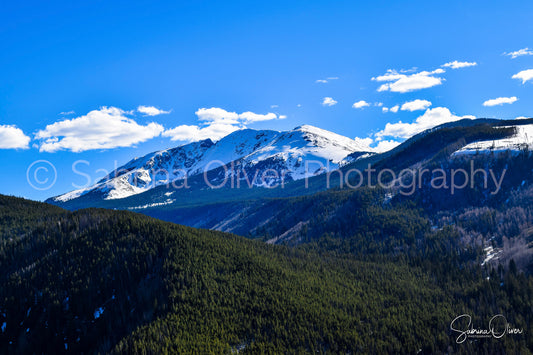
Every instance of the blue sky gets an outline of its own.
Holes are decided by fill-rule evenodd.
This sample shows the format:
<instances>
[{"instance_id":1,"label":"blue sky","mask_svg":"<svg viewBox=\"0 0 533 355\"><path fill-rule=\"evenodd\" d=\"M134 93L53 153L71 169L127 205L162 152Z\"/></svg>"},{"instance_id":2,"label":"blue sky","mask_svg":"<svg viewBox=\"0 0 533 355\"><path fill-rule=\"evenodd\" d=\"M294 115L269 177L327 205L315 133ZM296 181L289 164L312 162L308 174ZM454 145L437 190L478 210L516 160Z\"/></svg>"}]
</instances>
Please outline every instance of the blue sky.
<instances>
[{"instance_id":1,"label":"blue sky","mask_svg":"<svg viewBox=\"0 0 533 355\"><path fill-rule=\"evenodd\" d=\"M400 142L411 134L435 124L465 116L507 118L532 115L533 83L533 46L533 2L451 1L442 2L326 1L211 2L205 1L41 1L7 2L0 4L0 161L2 165L0 192L42 200L86 184L88 179L72 172L72 164L79 160L78 169L88 174L91 181L104 175L99 169L109 170L137 156L209 136L214 138L239 127L286 130L302 124L311 124L353 138L357 137L374 147L391 141ZM35 190L27 180L28 166L39 160L50 162L58 172L55 184L43 183L45 190ZM46 178L46 172L41 169L36 176L43 182ZM463 67L442 66L456 61Z\"/></svg>"}]
</instances>

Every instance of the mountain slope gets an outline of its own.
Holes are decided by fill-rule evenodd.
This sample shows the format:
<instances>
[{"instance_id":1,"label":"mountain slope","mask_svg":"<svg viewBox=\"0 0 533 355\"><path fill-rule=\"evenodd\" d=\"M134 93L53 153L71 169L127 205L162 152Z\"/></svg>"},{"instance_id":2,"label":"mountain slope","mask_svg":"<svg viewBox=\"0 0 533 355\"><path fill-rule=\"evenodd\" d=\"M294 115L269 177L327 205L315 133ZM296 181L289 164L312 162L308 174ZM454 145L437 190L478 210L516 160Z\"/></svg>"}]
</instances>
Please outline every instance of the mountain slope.
<instances>
[{"instance_id":1,"label":"mountain slope","mask_svg":"<svg viewBox=\"0 0 533 355\"><path fill-rule=\"evenodd\" d=\"M252 176L248 181L251 186L268 186L281 180L292 181L336 169L346 156L355 152L361 152L366 149L353 140L312 126L305 125L286 132L281 132L265 130L261 131L247 129L234 132L214 144L210 139L192 143L175 148L151 153L141 158L134 159L106 176L94 186L70 192L54 198L55 203L66 202L88 194L107 200L120 199L141 193L162 185L167 185L178 180L202 174L206 171L218 169L221 165L228 165L230 170L235 164ZM245 179L240 171L228 171L240 180ZM278 177L266 179L265 173L276 173Z\"/></svg>"},{"instance_id":2,"label":"mountain slope","mask_svg":"<svg viewBox=\"0 0 533 355\"><path fill-rule=\"evenodd\" d=\"M346 253L326 239L324 245L313 244L294 249L254 242L234 235L182 227L128 212L90 209L72 213L10 197L0 196L0 217L10 226L8 238L0 239L0 352L5 353L149 353L300 353L400 353L487 352L529 353L533 345L531 322L524 318L530 307L527 296L533 289L533 280L511 270L500 277L493 273L489 282L480 273L479 264L471 264L472 249L465 253L451 231L430 232L422 219L407 210L394 212L404 218L387 218L389 231L394 231L399 223L414 231L419 246L410 249L409 258L400 250L383 248L376 244L363 256ZM514 326L526 329L523 337L509 335L497 341L455 344L455 334L450 334L449 323L457 315L468 312L477 325L501 311ZM19 212L4 216L5 206L14 206ZM497 306L492 299L500 300Z\"/></svg>"}]
</instances>

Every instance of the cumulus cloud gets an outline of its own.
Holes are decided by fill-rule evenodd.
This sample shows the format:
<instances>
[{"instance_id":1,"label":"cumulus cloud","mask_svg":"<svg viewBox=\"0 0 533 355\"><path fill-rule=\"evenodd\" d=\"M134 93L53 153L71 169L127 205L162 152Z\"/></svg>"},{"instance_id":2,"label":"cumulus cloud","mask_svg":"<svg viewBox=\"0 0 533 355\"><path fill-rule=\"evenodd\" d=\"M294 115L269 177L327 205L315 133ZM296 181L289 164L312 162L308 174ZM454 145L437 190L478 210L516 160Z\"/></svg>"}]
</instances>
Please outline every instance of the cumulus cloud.
<instances>
[{"instance_id":1,"label":"cumulus cloud","mask_svg":"<svg viewBox=\"0 0 533 355\"><path fill-rule=\"evenodd\" d=\"M370 151L374 148L370 148L370 146L374 141L374 139L369 137L365 138L355 137L354 140L358 145L362 147L367 148L368 151Z\"/></svg>"},{"instance_id":2,"label":"cumulus cloud","mask_svg":"<svg viewBox=\"0 0 533 355\"><path fill-rule=\"evenodd\" d=\"M443 69L439 68L430 72L428 71L423 71L416 73L408 74L389 69L384 75L373 77L372 80L379 82L386 82L378 88L378 92L387 91L403 93L428 88L442 84L443 78L434 75L446 73Z\"/></svg>"},{"instance_id":3,"label":"cumulus cloud","mask_svg":"<svg viewBox=\"0 0 533 355\"><path fill-rule=\"evenodd\" d=\"M381 140L383 137L408 138L423 131L448 122L451 122L466 118L474 119L474 116L457 116L451 113L449 109L444 107L437 107L432 109L427 109L423 115L417 118L415 122L411 123L405 123L401 122L395 123L387 123L384 130L376 133L376 137Z\"/></svg>"},{"instance_id":4,"label":"cumulus cloud","mask_svg":"<svg viewBox=\"0 0 533 355\"><path fill-rule=\"evenodd\" d=\"M385 113L390 112L397 113L400 107L399 105L395 105L395 106L389 108L387 107L382 107L382 112Z\"/></svg>"},{"instance_id":5,"label":"cumulus cloud","mask_svg":"<svg viewBox=\"0 0 533 355\"><path fill-rule=\"evenodd\" d=\"M415 99L415 100L407 102L406 102L401 106L401 110L404 111L409 111L411 112L419 110L424 110L431 106L432 104L430 101L426 100Z\"/></svg>"},{"instance_id":6,"label":"cumulus cloud","mask_svg":"<svg viewBox=\"0 0 533 355\"><path fill-rule=\"evenodd\" d=\"M162 136L171 138L172 141L185 141L189 142L203 140L209 138L215 140L217 140L237 130L245 128L244 126L220 123L213 123L203 127L195 125L181 125L163 132Z\"/></svg>"},{"instance_id":7,"label":"cumulus cloud","mask_svg":"<svg viewBox=\"0 0 533 355\"><path fill-rule=\"evenodd\" d=\"M249 111L241 113L227 111L221 108L214 107L210 108L199 108L196 112L200 125L182 125L166 130L161 134L165 137L169 137L173 141L188 141L188 142L201 140L209 138L215 140L217 140L237 130L246 128L246 125L256 122L278 119L283 119L287 117L284 114L279 116L273 113L259 114Z\"/></svg>"},{"instance_id":8,"label":"cumulus cloud","mask_svg":"<svg viewBox=\"0 0 533 355\"><path fill-rule=\"evenodd\" d=\"M216 122L220 123L223 122L229 124L239 124L239 115L235 112L230 112L221 108L213 107L211 108L202 108L198 109L195 113L200 121Z\"/></svg>"},{"instance_id":9,"label":"cumulus cloud","mask_svg":"<svg viewBox=\"0 0 533 355\"><path fill-rule=\"evenodd\" d=\"M148 140L160 135L164 128L159 124L152 122L145 125L139 124L134 120L126 116L126 112L118 108L112 107L103 107L98 110L94 110L82 116L68 120L62 120L46 126L46 128L37 132L34 137L41 141L39 148L40 151L51 152L62 150L69 150L75 152L98 149L109 149L119 147L129 147Z\"/></svg>"},{"instance_id":10,"label":"cumulus cloud","mask_svg":"<svg viewBox=\"0 0 533 355\"><path fill-rule=\"evenodd\" d=\"M401 144L400 142L392 140L382 140L378 142L378 144L374 147L374 151L378 153L386 152L387 151L391 150Z\"/></svg>"},{"instance_id":11,"label":"cumulus cloud","mask_svg":"<svg viewBox=\"0 0 533 355\"><path fill-rule=\"evenodd\" d=\"M505 53L503 54L509 56L513 59L514 59L520 56L531 55L533 55L533 51L527 47L516 51Z\"/></svg>"},{"instance_id":12,"label":"cumulus cloud","mask_svg":"<svg viewBox=\"0 0 533 355\"><path fill-rule=\"evenodd\" d=\"M0 149L28 149L29 147L30 137L26 136L22 130L13 125L0 125Z\"/></svg>"},{"instance_id":13,"label":"cumulus cloud","mask_svg":"<svg viewBox=\"0 0 533 355\"><path fill-rule=\"evenodd\" d=\"M261 121L272 120L278 118L276 114L272 113L262 114L257 114L253 112L249 111L239 114L235 112L230 112L225 110L221 108L211 107L213 108L202 108L198 109L195 113L200 121L206 121L214 123L234 124L249 123Z\"/></svg>"},{"instance_id":14,"label":"cumulus cloud","mask_svg":"<svg viewBox=\"0 0 533 355\"><path fill-rule=\"evenodd\" d=\"M396 141L390 140L383 140L376 142L376 140L370 137L365 138L355 137L355 142L359 144L364 150L372 152L381 153L392 149L401 143Z\"/></svg>"},{"instance_id":15,"label":"cumulus cloud","mask_svg":"<svg viewBox=\"0 0 533 355\"><path fill-rule=\"evenodd\" d=\"M441 66L444 67L448 67L454 69L464 68L467 67L475 66L478 64L475 62L470 62L464 61L466 62L460 62L456 60L455 61L446 63Z\"/></svg>"},{"instance_id":16,"label":"cumulus cloud","mask_svg":"<svg viewBox=\"0 0 533 355\"><path fill-rule=\"evenodd\" d=\"M168 114L171 112L159 109L153 106L148 106L140 105L139 107L138 105L137 111L147 116L154 116L164 114Z\"/></svg>"},{"instance_id":17,"label":"cumulus cloud","mask_svg":"<svg viewBox=\"0 0 533 355\"><path fill-rule=\"evenodd\" d=\"M493 106L507 104L511 104L517 101L519 99L518 98L514 96L512 97L500 97L493 99L488 100L483 103L483 106Z\"/></svg>"},{"instance_id":18,"label":"cumulus cloud","mask_svg":"<svg viewBox=\"0 0 533 355\"><path fill-rule=\"evenodd\" d=\"M359 100L361 101L356 102L351 106L354 108L359 109L370 106L371 105L367 102L363 100Z\"/></svg>"},{"instance_id":19,"label":"cumulus cloud","mask_svg":"<svg viewBox=\"0 0 533 355\"><path fill-rule=\"evenodd\" d=\"M245 122L243 123L249 123L276 119L279 117L275 114L273 113L262 114L258 114L249 111L245 112L244 112L239 115L239 118Z\"/></svg>"},{"instance_id":20,"label":"cumulus cloud","mask_svg":"<svg viewBox=\"0 0 533 355\"><path fill-rule=\"evenodd\" d=\"M337 104L338 102L332 98L330 97L324 97L323 102L322 100L322 105L325 106L332 106Z\"/></svg>"},{"instance_id":21,"label":"cumulus cloud","mask_svg":"<svg viewBox=\"0 0 533 355\"><path fill-rule=\"evenodd\" d=\"M533 69L527 69L529 70L524 70L512 76L513 79L518 79L522 80L522 84L524 84L528 81L532 79L533 79Z\"/></svg>"}]
</instances>

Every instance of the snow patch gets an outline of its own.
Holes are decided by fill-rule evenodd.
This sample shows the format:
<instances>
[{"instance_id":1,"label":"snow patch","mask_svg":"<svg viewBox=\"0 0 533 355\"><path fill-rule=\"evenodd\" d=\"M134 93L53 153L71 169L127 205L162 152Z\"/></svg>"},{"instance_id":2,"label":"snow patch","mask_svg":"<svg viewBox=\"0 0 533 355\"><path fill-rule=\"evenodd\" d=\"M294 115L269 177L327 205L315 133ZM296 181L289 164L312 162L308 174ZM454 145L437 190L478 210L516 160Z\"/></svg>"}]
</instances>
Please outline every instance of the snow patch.
<instances>
[{"instance_id":1,"label":"snow patch","mask_svg":"<svg viewBox=\"0 0 533 355\"><path fill-rule=\"evenodd\" d=\"M533 125L519 125L513 126L500 127L503 128L515 127L516 133L511 137L495 140L489 140L470 143L459 150L453 153L453 155L464 155L480 153L500 152L509 151L517 153L526 148L531 149L533 146Z\"/></svg>"},{"instance_id":2,"label":"snow patch","mask_svg":"<svg viewBox=\"0 0 533 355\"><path fill-rule=\"evenodd\" d=\"M164 202L147 204L142 206L128 207L129 210L148 209L147 208L157 207L171 204L175 202L177 200L173 199L168 199Z\"/></svg>"},{"instance_id":3,"label":"snow patch","mask_svg":"<svg viewBox=\"0 0 533 355\"><path fill-rule=\"evenodd\" d=\"M488 263L492 260L497 260L499 255L501 251L499 250L494 249L492 246L487 246L489 247L484 248L484 250L486 254L484 261L481 264L481 266L483 266Z\"/></svg>"}]
</instances>

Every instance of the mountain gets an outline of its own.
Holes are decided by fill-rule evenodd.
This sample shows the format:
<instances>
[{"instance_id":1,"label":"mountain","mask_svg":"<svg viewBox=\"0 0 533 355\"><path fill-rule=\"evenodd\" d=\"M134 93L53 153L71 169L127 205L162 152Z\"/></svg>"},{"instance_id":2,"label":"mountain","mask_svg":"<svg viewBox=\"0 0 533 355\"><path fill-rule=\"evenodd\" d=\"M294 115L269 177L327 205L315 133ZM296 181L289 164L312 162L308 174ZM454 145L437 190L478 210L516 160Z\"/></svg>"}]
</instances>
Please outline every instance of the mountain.
<instances>
[{"instance_id":1,"label":"mountain","mask_svg":"<svg viewBox=\"0 0 533 355\"><path fill-rule=\"evenodd\" d=\"M279 219L278 226L273 219L267 228L280 228L292 219L305 213L318 222L300 227L301 244L291 248L263 243L230 234L180 226L131 212L93 209L71 212L46 204L0 195L0 354L124 353L236 353L249 354L272 353L458 353L530 353L533 349L532 307L533 277L518 272L513 261L497 269L481 263L483 250L464 238L452 224L435 230L416 207L408 204L383 205L381 191L364 188L356 191L330 191L292 202L272 216ZM460 314L471 314L473 324L485 324L494 314L503 314L512 327L523 330L523 334L506 334L503 338L456 343L458 333L450 331L450 322ZM461 226L491 226L462 216Z\"/></svg>"},{"instance_id":2,"label":"mountain","mask_svg":"<svg viewBox=\"0 0 533 355\"><path fill-rule=\"evenodd\" d=\"M201 173L190 177L190 189L161 185L125 198L104 200L95 190L63 204L71 206L101 206L109 209L82 209L72 212L51 205L0 196L0 353L106 353L390 353L531 353L533 349L533 187L533 159L527 138L533 121L464 120L422 132L389 152L364 157L339 165L338 170L290 182L283 187L207 188ZM495 315L502 314L513 328L522 329L522 334L508 334L498 339L478 339L459 344L450 323L460 314L472 315L472 324L483 326ZM358 183L354 169L365 169L370 163L376 171L387 169L398 176L403 169L412 169L413 175L403 179L385 178L388 187L378 185L376 174ZM477 175L461 189L450 191L456 171L475 169ZM449 183L436 189L425 170L440 172ZM218 182L226 176L224 169L212 169L208 176ZM248 144L242 147L249 157L269 145L255 149ZM458 154L476 144L490 148ZM231 154L241 156L234 143L228 140ZM206 140L204 155L217 145ZM186 227L151 218L146 215L195 227ZM233 160L238 167L246 166L247 162ZM138 161L151 164L153 156ZM292 142L301 132L283 140ZM117 211L113 208L143 212Z\"/></svg>"},{"instance_id":3,"label":"mountain","mask_svg":"<svg viewBox=\"0 0 533 355\"><path fill-rule=\"evenodd\" d=\"M152 216L197 227L219 229L241 233L246 230L236 226L245 222L239 215L245 210L259 212L267 199L306 196L346 184L333 169L337 167L343 175L353 169L365 170L369 164L374 168L399 170L412 167L420 167L439 159L446 161L456 159L462 151L482 142L490 147L495 142L501 142L501 150L488 149L476 151L482 155L510 151L517 152L527 146L531 136L524 133L533 126L533 120L467 119L443 125L421 133L407 140L397 147L385 153L377 154L360 152L365 149L358 146L350 139L332 134L310 126L304 126L289 132L257 131L248 130L236 132L212 145L208 142L194 144L207 146L202 159L197 160L195 154L188 165L191 176L187 179L187 186L162 184L122 199L111 199L98 190L117 180L107 178L95 188L89 189L73 199L52 198L46 201L72 210L91 206L138 211ZM278 184L277 188L262 188L261 173L254 178L254 172L264 173L269 169L281 170L288 169L292 172L287 174L285 184L279 184L278 180L270 181L273 187ZM126 170L131 172L118 177L125 180L124 186L131 188L127 178L136 169L143 171L162 164L155 162L151 154L142 159L133 160ZM327 159L334 159L329 164L330 173L310 172L302 179L301 171L305 172L305 164L298 164L297 156L319 161L327 167ZM206 175L199 173L208 161L219 160L226 162L244 154L245 158L233 161L234 170L240 174L239 179L221 167L211 169ZM216 185L223 185L222 188L210 188L206 180ZM221 204L225 204L227 214L220 211ZM135 168L138 164L147 162L147 167ZM183 166L183 162L178 158L176 166ZM288 153L290 145L296 147ZM344 158L345 153L356 150ZM308 164L313 168L319 164ZM161 153L167 157L173 154ZM246 175L239 173L246 171Z\"/></svg>"},{"instance_id":4,"label":"mountain","mask_svg":"<svg viewBox=\"0 0 533 355\"><path fill-rule=\"evenodd\" d=\"M364 152L365 148L352 139L309 125L302 125L290 131L282 132L266 130L259 131L250 129L236 131L214 143L209 139L184 145L174 148L151 153L141 158L134 159L109 174L93 186L73 191L53 198L54 202L66 202L88 194L99 196L105 200L119 199L145 192L157 186L166 185L185 178L189 178L226 165L230 175L241 181L248 179L246 183L251 186L270 186L274 184L296 180L337 169L347 156L355 152Z\"/></svg>"}]
</instances>

